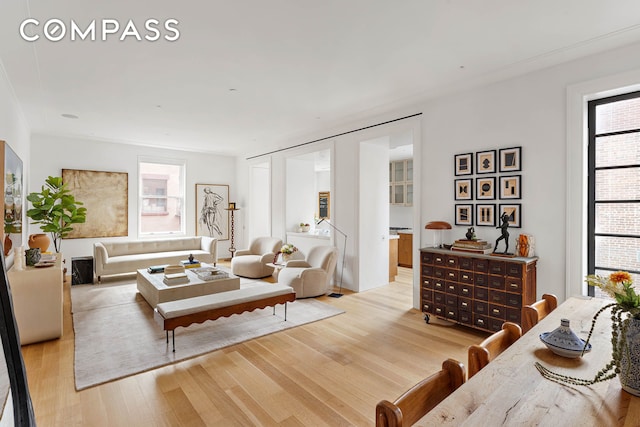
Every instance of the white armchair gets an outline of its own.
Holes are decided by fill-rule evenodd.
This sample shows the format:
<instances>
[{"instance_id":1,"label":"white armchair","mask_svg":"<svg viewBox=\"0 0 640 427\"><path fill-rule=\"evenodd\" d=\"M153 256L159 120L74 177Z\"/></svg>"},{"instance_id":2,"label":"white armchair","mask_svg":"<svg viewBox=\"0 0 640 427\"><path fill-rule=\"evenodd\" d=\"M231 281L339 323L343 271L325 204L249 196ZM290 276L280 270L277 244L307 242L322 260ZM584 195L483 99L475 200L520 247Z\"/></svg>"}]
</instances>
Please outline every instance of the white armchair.
<instances>
[{"instance_id":1,"label":"white armchair","mask_svg":"<svg viewBox=\"0 0 640 427\"><path fill-rule=\"evenodd\" d=\"M327 293L330 287L332 278L336 268L338 251L334 246L316 246L311 248L307 256L306 260L292 260L287 262L285 267L278 273L278 283L292 287L296 293L296 298L303 298L319 296Z\"/></svg>"},{"instance_id":2,"label":"white armchair","mask_svg":"<svg viewBox=\"0 0 640 427\"><path fill-rule=\"evenodd\" d=\"M232 274L243 277L252 278L263 278L272 275L274 268L266 265L268 263L273 263L276 253L278 253L282 245L282 240L274 237L259 237L252 240L249 249L237 250L231 261L231 268Z\"/></svg>"}]
</instances>

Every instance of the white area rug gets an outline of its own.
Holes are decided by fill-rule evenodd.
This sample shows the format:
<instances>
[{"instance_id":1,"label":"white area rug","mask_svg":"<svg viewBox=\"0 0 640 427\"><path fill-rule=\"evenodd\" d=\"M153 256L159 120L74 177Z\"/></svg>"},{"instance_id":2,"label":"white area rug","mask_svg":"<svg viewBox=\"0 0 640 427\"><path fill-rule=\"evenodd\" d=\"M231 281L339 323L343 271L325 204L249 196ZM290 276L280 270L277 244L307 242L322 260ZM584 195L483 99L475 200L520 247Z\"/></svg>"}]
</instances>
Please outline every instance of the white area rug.
<instances>
[{"instance_id":1,"label":"white area rug","mask_svg":"<svg viewBox=\"0 0 640 427\"><path fill-rule=\"evenodd\" d=\"M172 353L171 334L167 345L165 333L160 325L154 321L152 309L137 291L135 281L126 283L93 285L75 285L71 287L72 311L75 336L75 361L74 365L76 390L80 390L186 359L251 339L330 317L345 312L332 306L313 299L301 299L287 305L287 321L284 321L284 305L277 305L275 317L271 306L267 308L193 325L187 328L178 328L175 333L176 353ZM241 287L256 285L258 281L242 281Z\"/></svg>"}]
</instances>

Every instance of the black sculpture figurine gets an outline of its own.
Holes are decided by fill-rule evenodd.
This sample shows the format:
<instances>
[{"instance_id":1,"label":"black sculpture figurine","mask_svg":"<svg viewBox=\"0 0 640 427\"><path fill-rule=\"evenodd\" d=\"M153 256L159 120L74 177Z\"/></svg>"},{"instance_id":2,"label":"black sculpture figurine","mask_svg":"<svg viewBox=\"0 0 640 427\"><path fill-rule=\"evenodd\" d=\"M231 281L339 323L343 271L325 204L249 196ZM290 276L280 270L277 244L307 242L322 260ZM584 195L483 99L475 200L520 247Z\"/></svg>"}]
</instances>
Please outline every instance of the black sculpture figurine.
<instances>
[{"instance_id":1,"label":"black sculpture figurine","mask_svg":"<svg viewBox=\"0 0 640 427\"><path fill-rule=\"evenodd\" d=\"M506 244L506 248L505 249L504 254L508 254L509 240L509 234L508 230L509 224L509 216L505 211L500 217L501 225L495 228L501 228L502 235L496 240L495 245L493 252L496 253L499 241L504 239Z\"/></svg>"},{"instance_id":2,"label":"black sculpture figurine","mask_svg":"<svg viewBox=\"0 0 640 427\"><path fill-rule=\"evenodd\" d=\"M467 240L473 240L475 235L475 232L474 227L470 227L467 232L465 236L466 236Z\"/></svg>"}]
</instances>

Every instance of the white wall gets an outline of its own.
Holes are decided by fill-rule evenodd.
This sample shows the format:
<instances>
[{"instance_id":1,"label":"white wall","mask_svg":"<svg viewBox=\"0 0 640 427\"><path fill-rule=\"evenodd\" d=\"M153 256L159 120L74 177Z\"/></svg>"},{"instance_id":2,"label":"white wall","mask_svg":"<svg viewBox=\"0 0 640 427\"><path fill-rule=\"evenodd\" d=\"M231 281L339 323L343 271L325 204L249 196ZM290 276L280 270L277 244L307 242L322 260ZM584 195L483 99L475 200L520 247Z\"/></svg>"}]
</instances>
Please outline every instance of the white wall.
<instances>
[{"instance_id":1,"label":"white wall","mask_svg":"<svg viewBox=\"0 0 640 427\"><path fill-rule=\"evenodd\" d=\"M0 139L6 142L20 158L23 163L24 177L23 175L24 192L28 188L29 180L28 173L30 162L30 132L29 127L15 98L11 87L1 63L0 64ZM23 227L22 237L12 236L13 244L13 248L22 245L26 246L27 227ZM23 224L26 224L26 217L23 209ZM4 182L4 176L1 181Z\"/></svg>"},{"instance_id":2,"label":"white wall","mask_svg":"<svg viewBox=\"0 0 640 427\"><path fill-rule=\"evenodd\" d=\"M413 224L413 207L405 206L389 205L389 226L396 227L401 227L412 228Z\"/></svg>"},{"instance_id":3,"label":"white wall","mask_svg":"<svg viewBox=\"0 0 640 427\"><path fill-rule=\"evenodd\" d=\"M283 141L283 145L291 145L328 136L420 112L420 145L416 139L414 157L421 167L419 195L422 199L417 208L418 221L414 221L414 240L419 247L431 245L432 238L423 227L427 221L444 220L454 223L453 158L455 154L522 145L522 229L511 229L510 247L515 247L515 239L520 232L535 236L538 261L537 291L538 297L547 292L556 293L561 300L582 290L581 274L573 274L571 283L566 282L567 268L581 269L582 257L575 248L568 251L581 237L579 232L569 234L570 242L565 241L570 224L581 221L579 214L584 206L572 207L570 218L567 213L567 197L582 189L574 187L583 180L583 170L570 164L573 159L567 156L567 134L582 134L581 122L567 119L567 94L570 89L582 83L640 70L640 43L628 46L500 82L425 101L420 104L347 123L296 139ZM358 157L354 145L355 133L335 138L335 193L332 197L336 220L342 224L350 239L345 283L358 280L353 270L358 254L350 242L357 241L357 165ZM499 235L498 230L485 227L476 227L477 236L493 242ZM448 233L450 240L464 236L466 227L456 227ZM584 203L580 197L573 204ZM570 150L572 157L576 151L575 147ZM274 182L276 188L284 182ZM580 92L585 98L589 92ZM614 88L606 86L600 90Z\"/></svg>"},{"instance_id":4,"label":"white wall","mask_svg":"<svg viewBox=\"0 0 640 427\"><path fill-rule=\"evenodd\" d=\"M312 224L316 210L317 196L315 191L316 185L316 174L314 168L314 162L313 158L306 157L288 158L286 161L287 183L286 188L286 231L297 231L300 222Z\"/></svg>"},{"instance_id":5,"label":"white wall","mask_svg":"<svg viewBox=\"0 0 640 427\"><path fill-rule=\"evenodd\" d=\"M139 156L173 159L184 159L186 163L186 235L194 235L196 218L195 203L195 183L216 184L229 184L230 200L237 200L236 171L236 159L232 157L208 155L208 154L169 150L55 136L33 135L31 147L32 153L29 192L39 191L47 176L61 176L62 169L77 169L103 171L124 172L128 173L128 187L129 222L128 237L107 238L63 239L62 250L69 266L72 257L93 255L93 243L98 241L119 240L138 240L137 199L138 192L137 165ZM223 258L231 256L228 251L230 240L218 242L218 257ZM29 234L39 232L38 225L30 225Z\"/></svg>"}]
</instances>

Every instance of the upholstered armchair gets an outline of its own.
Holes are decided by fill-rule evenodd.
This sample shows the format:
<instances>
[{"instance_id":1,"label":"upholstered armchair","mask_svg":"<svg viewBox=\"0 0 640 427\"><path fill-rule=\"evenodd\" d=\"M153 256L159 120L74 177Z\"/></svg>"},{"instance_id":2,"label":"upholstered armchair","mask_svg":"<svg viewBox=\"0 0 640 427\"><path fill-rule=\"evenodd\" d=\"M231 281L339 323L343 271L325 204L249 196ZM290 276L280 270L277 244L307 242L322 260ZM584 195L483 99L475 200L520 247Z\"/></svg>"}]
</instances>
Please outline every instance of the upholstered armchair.
<instances>
[{"instance_id":1,"label":"upholstered armchair","mask_svg":"<svg viewBox=\"0 0 640 427\"><path fill-rule=\"evenodd\" d=\"M287 262L285 266L278 274L278 283L290 286L296 291L296 298L302 298L319 296L325 294L329 289L336 266L337 262L337 249L332 246L316 246L311 248L305 260L291 260Z\"/></svg>"},{"instance_id":2,"label":"upholstered armchair","mask_svg":"<svg viewBox=\"0 0 640 427\"><path fill-rule=\"evenodd\" d=\"M237 250L231 261L231 270L232 274L243 277L252 278L263 278L272 275L274 268L266 265L268 263L273 263L276 253L278 253L282 245L282 240L274 237L259 237L253 239L248 249Z\"/></svg>"}]
</instances>

